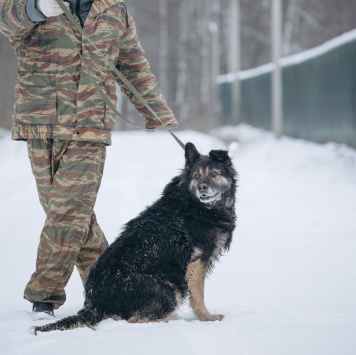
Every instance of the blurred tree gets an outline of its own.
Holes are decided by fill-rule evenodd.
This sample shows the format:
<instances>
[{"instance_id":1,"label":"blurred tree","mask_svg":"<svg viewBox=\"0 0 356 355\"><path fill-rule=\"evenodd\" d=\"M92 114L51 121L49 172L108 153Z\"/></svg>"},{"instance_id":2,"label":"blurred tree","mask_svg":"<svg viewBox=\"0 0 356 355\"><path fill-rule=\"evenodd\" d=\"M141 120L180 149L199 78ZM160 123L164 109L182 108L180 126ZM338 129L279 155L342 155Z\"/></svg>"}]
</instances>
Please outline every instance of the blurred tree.
<instances>
[{"instance_id":1,"label":"blurred tree","mask_svg":"<svg viewBox=\"0 0 356 355\"><path fill-rule=\"evenodd\" d=\"M0 127L5 128L11 128L11 119L13 107L14 97L14 88L16 80L17 66L17 60L11 45L8 40L4 36L0 34Z\"/></svg>"}]
</instances>

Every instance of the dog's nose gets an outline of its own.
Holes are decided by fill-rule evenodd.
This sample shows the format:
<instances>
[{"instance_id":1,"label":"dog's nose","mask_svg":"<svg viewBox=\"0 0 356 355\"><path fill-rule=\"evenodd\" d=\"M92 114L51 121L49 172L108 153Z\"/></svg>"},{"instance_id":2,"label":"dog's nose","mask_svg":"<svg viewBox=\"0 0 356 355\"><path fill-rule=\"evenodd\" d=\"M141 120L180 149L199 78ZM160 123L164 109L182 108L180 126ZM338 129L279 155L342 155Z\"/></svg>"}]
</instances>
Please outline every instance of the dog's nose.
<instances>
[{"instance_id":1,"label":"dog's nose","mask_svg":"<svg viewBox=\"0 0 356 355\"><path fill-rule=\"evenodd\" d=\"M208 185L205 183L203 183L199 185L198 188L199 192L206 192L208 188Z\"/></svg>"}]
</instances>

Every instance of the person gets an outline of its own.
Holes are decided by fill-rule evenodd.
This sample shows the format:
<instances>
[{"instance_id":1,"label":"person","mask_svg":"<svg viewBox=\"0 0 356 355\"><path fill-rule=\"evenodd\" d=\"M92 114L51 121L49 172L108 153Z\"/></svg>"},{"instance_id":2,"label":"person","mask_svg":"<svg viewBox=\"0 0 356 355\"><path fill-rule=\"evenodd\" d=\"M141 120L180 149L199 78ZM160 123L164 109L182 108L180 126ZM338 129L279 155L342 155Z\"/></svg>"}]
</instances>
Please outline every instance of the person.
<instances>
[{"instance_id":1,"label":"person","mask_svg":"<svg viewBox=\"0 0 356 355\"><path fill-rule=\"evenodd\" d=\"M152 73L136 32L135 20L129 14L123 0L69 0L65 3L97 48L93 47L69 21L55 0L0 0L0 31L8 37L14 48L19 62L13 117L12 140L27 141L29 159L37 186L40 202L46 214L46 220L40 236L35 270L24 291L24 298L33 303L32 311L36 314L44 313L54 316L53 310L63 305L66 299L65 288L75 265L84 284L92 266L107 247L108 243L98 223L93 209L101 181L105 162L106 146L111 144L111 132L114 128L115 114L108 106L92 84L90 74L114 105L117 101L115 79L123 92L145 119L147 130L176 123L176 119L160 91L156 78ZM113 63L146 100L156 114L149 111L113 73L100 56ZM99 56L92 55L99 50Z\"/></svg>"}]
</instances>

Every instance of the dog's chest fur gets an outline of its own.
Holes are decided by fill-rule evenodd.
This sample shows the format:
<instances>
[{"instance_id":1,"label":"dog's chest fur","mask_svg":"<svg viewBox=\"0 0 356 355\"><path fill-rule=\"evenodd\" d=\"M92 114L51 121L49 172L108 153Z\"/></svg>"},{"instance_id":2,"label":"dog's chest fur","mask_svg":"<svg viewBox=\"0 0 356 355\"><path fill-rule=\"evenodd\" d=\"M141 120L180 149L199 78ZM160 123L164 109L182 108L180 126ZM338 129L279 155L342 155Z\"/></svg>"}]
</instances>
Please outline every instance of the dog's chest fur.
<instances>
[{"instance_id":1,"label":"dog's chest fur","mask_svg":"<svg viewBox=\"0 0 356 355\"><path fill-rule=\"evenodd\" d=\"M212 246L213 247L208 250L203 250L205 249L201 245L193 246L193 251L191 255L190 261L195 261L203 258L203 255L209 255L208 259L215 260L219 257L224 250L227 249L229 240L231 237L231 235L227 233L222 232L218 232L215 238L214 242Z\"/></svg>"},{"instance_id":2,"label":"dog's chest fur","mask_svg":"<svg viewBox=\"0 0 356 355\"><path fill-rule=\"evenodd\" d=\"M190 230L192 245L192 251L189 262L195 261L199 259L210 264L217 260L223 251L229 248L230 243L232 238L232 231L227 231L217 227L212 228L210 224L199 221L194 221L189 221L188 230Z\"/></svg>"}]
</instances>

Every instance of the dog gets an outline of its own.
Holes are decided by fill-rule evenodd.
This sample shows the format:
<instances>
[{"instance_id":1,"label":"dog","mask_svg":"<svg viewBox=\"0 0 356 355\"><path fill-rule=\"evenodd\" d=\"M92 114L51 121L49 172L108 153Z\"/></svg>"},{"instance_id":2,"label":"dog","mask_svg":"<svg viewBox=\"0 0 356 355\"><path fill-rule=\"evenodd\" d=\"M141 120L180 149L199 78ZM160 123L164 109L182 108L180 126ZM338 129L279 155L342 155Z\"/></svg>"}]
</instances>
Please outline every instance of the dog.
<instances>
[{"instance_id":1,"label":"dog","mask_svg":"<svg viewBox=\"0 0 356 355\"><path fill-rule=\"evenodd\" d=\"M85 298L84 307L77 314L47 325L32 327L31 331L35 334L55 330L64 330L82 327L94 328L103 319L110 318L126 320L130 323L141 323L167 321L171 315L189 295L190 304L197 318L201 321L211 321L222 320L223 315L210 313L204 303L204 282L207 274L211 272L215 263L223 253L229 249L235 227L235 197L237 182L237 175L227 151L221 150L211 150L208 156L200 155L192 142L185 145L185 166L180 175L174 177L166 187L158 200L125 225L123 231L98 260L90 272L85 288Z\"/></svg>"}]
</instances>

